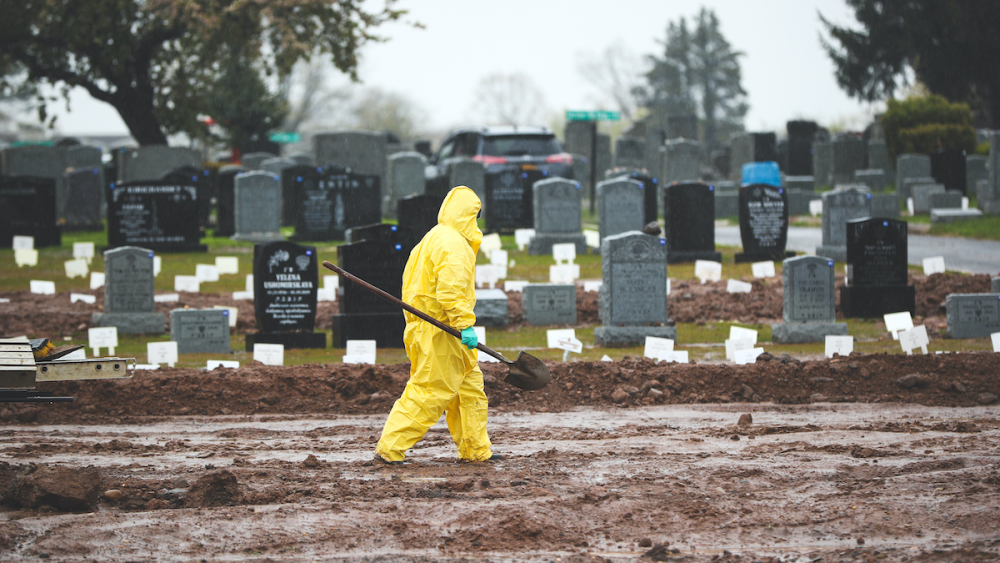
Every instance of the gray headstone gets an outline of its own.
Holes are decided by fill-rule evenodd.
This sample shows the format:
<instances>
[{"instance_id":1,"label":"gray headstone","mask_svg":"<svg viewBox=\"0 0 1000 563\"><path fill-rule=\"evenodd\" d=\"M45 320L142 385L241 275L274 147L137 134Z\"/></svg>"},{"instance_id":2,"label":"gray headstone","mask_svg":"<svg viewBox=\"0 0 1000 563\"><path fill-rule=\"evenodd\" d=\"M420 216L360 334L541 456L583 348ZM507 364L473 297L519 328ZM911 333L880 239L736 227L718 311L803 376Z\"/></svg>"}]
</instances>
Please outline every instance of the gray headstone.
<instances>
[{"instance_id":1,"label":"gray headstone","mask_svg":"<svg viewBox=\"0 0 1000 563\"><path fill-rule=\"evenodd\" d=\"M846 261L847 227L847 221L871 216L871 196L865 189L853 188L839 189L823 194L822 239L822 245L816 249L816 255L826 257L838 261Z\"/></svg>"},{"instance_id":2,"label":"gray headstone","mask_svg":"<svg viewBox=\"0 0 1000 563\"><path fill-rule=\"evenodd\" d=\"M739 196L738 192L724 192L716 189L714 197L715 201L715 218L718 219L738 217L739 211Z\"/></svg>"},{"instance_id":3,"label":"gray headstone","mask_svg":"<svg viewBox=\"0 0 1000 563\"><path fill-rule=\"evenodd\" d=\"M86 145L79 145L66 148L66 165L68 169L90 169L103 167L102 152L100 148Z\"/></svg>"},{"instance_id":4,"label":"gray headstone","mask_svg":"<svg viewBox=\"0 0 1000 563\"><path fill-rule=\"evenodd\" d=\"M834 262L827 258L816 256L801 256L783 260L783 323L772 324L772 338L773 342L792 343L823 342L827 335L848 335L846 323L835 323L835 281Z\"/></svg>"},{"instance_id":5,"label":"gray headstone","mask_svg":"<svg viewBox=\"0 0 1000 563\"><path fill-rule=\"evenodd\" d=\"M858 183L865 184L871 192L883 191L888 183L887 174L883 169L865 169L854 171L854 180Z\"/></svg>"},{"instance_id":6,"label":"gray headstone","mask_svg":"<svg viewBox=\"0 0 1000 563\"><path fill-rule=\"evenodd\" d=\"M577 255L587 253L586 239L582 233L581 211L583 194L581 183L561 178L551 178L533 183L533 225L536 232L529 245L529 255L542 255L551 254L553 244L575 243Z\"/></svg>"},{"instance_id":7,"label":"gray headstone","mask_svg":"<svg viewBox=\"0 0 1000 563\"><path fill-rule=\"evenodd\" d=\"M92 168L78 168L67 172L64 177L64 183L66 187L66 204L63 216L65 228L70 229L77 228L89 230L96 229L103 229L101 213L106 188L103 181L102 169L98 167Z\"/></svg>"},{"instance_id":8,"label":"gray headstone","mask_svg":"<svg viewBox=\"0 0 1000 563\"><path fill-rule=\"evenodd\" d=\"M387 187L384 191L388 196L387 204L383 210L383 216L395 218L397 202L401 198L425 193L425 182L424 171L428 161L422 154L411 151L397 152L387 158Z\"/></svg>"},{"instance_id":9,"label":"gray headstone","mask_svg":"<svg viewBox=\"0 0 1000 563\"><path fill-rule=\"evenodd\" d=\"M596 173L595 178L603 177L606 171L612 168L613 164L610 136L605 134L598 133L596 138L595 168Z\"/></svg>"},{"instance_id":10,"label":"gray headstone","mask_svg":"<svg viewBox=\"0 0 1000 563\"><path fill-rule=\"evenodd\" d=\"M191 149L161 145L154 145L137 148L123 149L118 155L118 182L125 182L158 179L164 174L184 166L202 167L202 158L198 151Z\"/></svg>"},{"instance_id":11,"label":"gray headstone","mask_svg":"<svg viewBox=\"0 0 1000 563\"><path fill-rule=\"evenodd\" d=\"M313 165L313 158L311 154L299 153L288 155L288 159L296 163L296 165L304 165L309 166Z\"/></svg>"},{"instance_id":12,"label":"gray headstone","mask_svg":"<svg viewBox=\"0 0 1000 563\"><path fill-rule=\"evenodd\" d=\"M929 207L931 210L938 209L961 209L963 196L960 192L950 192L946 191L945 193L932 193L929 197Z\"/></svg>"},{"instance_id":13,"label":"gray headstone","mask_svg":"<svg viewBox=\"0 0 1000 563\"><path fill-rule=\"evenodd\" d=\"M794 189L798 190L811 191L815 191L815 178L812 176L785 176L783 180L783 186L790 190Z\"/></svg>"},{"instance_id":14,"label":"gray headstone","mask_svg":"<svg viewBox=\"0 0 1000 563\"><path fill-rule=\"evenodd\" d=\"M282 170L298 165L294 160L277 157L271 157L262 161L258 169L267 172L269 172L280 177Z\"/></svg>"},{"instance_id":15,"label":"gray headstone","mask_svg":"<svg viewBox=\"0 0 1000 563\"><path fill-rule=\"evenodd\" d=\"M699 143L686 139L674 139L666 142L665 146L664 167L664 183L695 181L700 179L700 148Z\"/></svg>"},{"instance_id":16,"label":"gray headstone","mask_svg":"<svg viewBox=\"0 0 1000 563\"><path fill-rule=\"evenodd\" d=\"M987 169L989 176L986 188L978 200L979 206L986 214L993 215L1000 214L1000 131L995 131L990 133L990 150L989 159L987 163Z\"/></svg>"},{"instance_id":17,"label":"gray headstone","mask_svg":"<svg viewBox=\"0 0 1000 563\"><path fill-rule=\"evenodd\" d=\"M870 139L867 144L868 150L868 165L869 169L880 169L884 171L886 175L886 184L895 184L895 179L889 159L887 148L884 140L878 139Z\"/></svg>"},{"instance_id":18,"label":"gray headstone","mask_svg":"<svg viewBox=\"0 0 1000 563\"><path fill-rule=\"evenodd\" d=\"M854 172L864 166L865 152L865 145L862 139L854 135L841 135L834 138L831 144L832 158L832 181L834 185L850 183L854 180Z\"/></svg>"},{"instance_id":19,"label":"gray headstone","mask_svg":"<svg viewBox=\"0 0 1000 563\"><path fill-rule=\"evenodd\" d=\"M1000 294L991 293L989 294L951 294L946 297L947 321L947 327L948 335L952 338L989 338L992 333L1000 332Z\"/></svg>"},{"instance_id":20,"label":"gray headstone","mask_svg":"<svg viewBox=\"0 0 1000 563\"><path fill-rule=\"evenodd\" d=\"M318 166L333 164L350 168L353 173L378 176L383 192L380 197L385 197L386 175L387 143L385 135L380 132L354 131L342 131L314 135L313 140L315 161Z\"/></svg>"},{"instance_id":21,"label":"gray headstone","mask_svg":"<svg viewBox=\"0 0 1000 563\"><path fill-rule=\"evenodd\" d=\"M922 154L918 154L907 153L898 156L896 166L896 181L897 191L902 201L911 196L908 190L909 186L907 180L913 178L927 178L931 177L931 162L929 156Z\"/></svg>"},{"instance_id":22,"label":"gray headstone","mask_svg":"<svg viewBox=\"0 0 1000 563\"><path fill-rule=\"evenodd\" d=\"M877 193L872 195L871 204L872 211L871 212L873 217L883 217L896 218L900 216L900 207L896 194L888 193Z\"/></svg>"},{"instance_id":23,"label":"gray headstone","mask_svg":"<svg viewBox=\"0 0 1000 563\"><path fill-rule=\"evenodd\" d=\"M482 215L486 216L485 167L480 163L466 158L458 159L449 166L449 180L450 184L449 189L463 185L473 190L480 199L482 206Z\"/></svg>"},{"instance_id":24,"label":"gray headstone","mask_svg":"<svg viewBox=\"0 0 1000 563\"><path fill-rule=\"evenodd\" d=\"M562 325L575 325L577 320L576 297L576 285L544 284L529 284L523 288L522 297L522 308L525 322L530 325L539 326Z\"/></svg>"},{"instance_id":25,"label":"gray headstone","mask_svg":"<svg viewBox=\"0 0 1000 563\"><path fill-rule=\"evenodd\" d=\"M977 185L978 181L990 178L986 165L989 157L978 155L968 155L966 158L966 193L970 195L976 194Z\"/></svg>"},{"instance_id":26,"label":"gray headstone","mask_svg":"<svg viewBox=\"0 0 1000 563\"><path fill-rule=\"evenodd\" d=\"M101 327L117 326L119 333L135 334L148 333L163 333L165 329L165 315L154 312L154 291L153 252L149 249L127 246L104 251L105 282L104 312L93 314L93 325Z\"/></svg>"},{"instance_id":27,"label":"gray headstone","mask_svg":"<svg viewBox=\"0 0 1000 563\"><path fill-rule=\"evenodd\" d=\"M177 342L178 354L208 353L219 354L230 354L230 346L229 311L225 309L175 309L170 311L170 331L171 341Z\"/></svg>"},{"instance_id":28,"label":"gray headstone","mask_svg":"<svg viewBox=\"0 0 1000 563\"><path fill-rule=\"evenodd\" d=\"M834 185L833 178L833 161L832 144L828 142L814 142L812 146L813 154L813 173L816 187L825 187Z\"/></svg>"},{"instance_id":29,"label":"gray headstone","mask_svg":"<svg viewBox=\"0 0 1000 563\"><path fill-rule=\"evenodd\" d=\"M260 170L264 170L263 165L264 162L272 159L280 158L276 155L268 152L252 152L241 156L241 165L244 169L249 171Z\"/></svg>"},{"instance_id":30,"label":"gray headstone","mask_svg":"<svg viewBox=\"0 0 1000 563\"><path fill-rule=\"evenodd\" d=\"M3 148L0 152L1 170L4 175L17 175L41 177L54 179L56 184L56 209L58 218L63 218L67 199L67 194L64 179L64 174L67 168L67 157L65 148L61 147L39 146L24 146Z\"/></svg>"},{"instance_id":31,"label":"gray headstone","mask_svg":"<svg viewBox=\"0 0 1000 563\"><path fill-rule=\"evenodd\" d=\"M507 296L504 291L497 289L476 289L476 302L474 310L477 326L494 327L504 327L508 326L509 318L509 305Z\"/></svg>"},{"instance_id":32,"label":"gray headstone","mask_svg":"<svg viewBox=\"0 0 1000 563\"><path fill-rule=\"evenodd\" d=\"M912 186L913 210L914 214L925 214L929 213L931 209L930 202L930 198L932 194L944 194L946 190L944 184L918 184Z\"/></svg>"},{"instance_id":33,"label":"gray headstone","mask_svg":"<svg viewBox=\"0 0 1000 563\"><path fill-rule=\"evenodd\" d=\"M742 168L744 164L755 161L754 154L754 140L751 134L747 134L734 137L731 142L730 163L730 179L737 182L742 182Z\"/></svg>"},{"instance_id":34,"label":"gray headstone","mask_svg":"<svg viewBox=\"0 0 1000 563\"><path fill-rule=\"evenodd\" d=\"M645 165L645 140L641 138L623 136L618 138L615 143L614 162L614 167L619 168L644 169Z\"/></svg>"},{"instance_id":35,"label":"gray headstone","mask_svg":"<svg viewBox=\"0 0 1000 563\"><path fill-rule=\"evenodd\" d=\"M638 231L643 228L644 212L644 203L643 184L637 181L629 179L614 179L598 183L597 189L599 224L600 236L602 240L607 237L630 231Z\"/></svg>"},{"instance_id":36,"label":"gray headstone","mask_svg":"<svg viewBox=\"0 0 1000 563\"><path fill-rule=\"evenodd\" d=\"M1000 277L995 277L991 279L991 293L1000 294Z\"/></svg>"},{"instance_id":37,"label":"gray headstone","mask_svg":"<svg viewBox=\"0 0 1000 563\"><path fill-rule=\"evenodd\" d=\"M970 209L964 210L960 209L932 209L930 212L930 219L931 223L948 223L965 220L981 218L985 214L979 209Z\"/></svg>"},{"instance_id":38,"label":"gray headstone","mask_svg":"<svg viewBox=\"0 0 1000 563\"><path fill-rule=\"evenodd\" d=\"M821 199L821 195L810 190L792 189L788 189L788 203L790 216L799 215L809 215L810 211L809 206L811 201ZM719 201L717 196L716 203L717 215L718 217L718 209ZM895 197L893 197L893 203L895 206Z\"/></svg>"},{"instance_id":39,"label":"gray headstone","mask_svg":"<svg viewBox=\"0 0 1000 563\"><path fill-rule=\"evenodd\" d=\"M234 214L235 234L232 238L236 240L244 240L254 242L266 242L285 239L280 230L282 207L282 199L280 179L270 172L253 171L237 175L234 180Z\"/></svg>"}]
</instances>

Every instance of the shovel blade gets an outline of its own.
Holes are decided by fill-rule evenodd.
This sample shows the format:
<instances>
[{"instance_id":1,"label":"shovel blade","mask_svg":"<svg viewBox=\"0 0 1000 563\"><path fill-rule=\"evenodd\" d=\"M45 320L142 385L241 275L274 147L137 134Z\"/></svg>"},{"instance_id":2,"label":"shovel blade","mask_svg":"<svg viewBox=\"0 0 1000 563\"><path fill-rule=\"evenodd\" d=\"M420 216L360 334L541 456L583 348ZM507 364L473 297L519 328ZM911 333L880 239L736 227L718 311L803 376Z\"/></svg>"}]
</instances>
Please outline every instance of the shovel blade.
<instances>
[{"instance_id":1,"label":"shovel blade","mask_svg":"<svg viewBox=\"0 0 1000 563\"><path fill-rule=\"evenodd\" d=\"M539 359L522 351L518 355L517 359L512 363L508 364L509 369L509 373L505 379L507 383L524 390L538 390L547 386L551 379L550 373L548 367Z\"/></svg>"}]
</instances>

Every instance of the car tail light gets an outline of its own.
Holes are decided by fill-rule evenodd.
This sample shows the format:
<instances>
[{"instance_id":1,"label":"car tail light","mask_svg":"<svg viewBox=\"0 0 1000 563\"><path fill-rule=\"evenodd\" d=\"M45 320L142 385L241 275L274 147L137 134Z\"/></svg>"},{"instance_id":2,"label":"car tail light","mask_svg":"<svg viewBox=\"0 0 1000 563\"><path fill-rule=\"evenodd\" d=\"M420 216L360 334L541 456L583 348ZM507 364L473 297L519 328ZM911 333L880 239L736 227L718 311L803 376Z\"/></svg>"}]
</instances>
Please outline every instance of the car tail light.
<instances>
[{"instance_id":1,"label":"car tail light","mask_svg":"<svg viewBox=\"0 0 1000 563\"><path fill-rule=\"evenodd\" d=\"M546 157L545 162L548 163L554 163L571 165L573 162L573 158L571 154L567 153L558 153Z\"/></svg>"},{"instance_id":2,"label":"car tail light","mask_svg":"<svg viewBox=\"0 0 1000 563\"><path fill-rule=\"evenodd\" d=\"M508 163L507 159L503 157L494 156L486 155L477 155L472 158L473 161L479 162L485 165L502 164Z\"/></svg>"}]
</instances>

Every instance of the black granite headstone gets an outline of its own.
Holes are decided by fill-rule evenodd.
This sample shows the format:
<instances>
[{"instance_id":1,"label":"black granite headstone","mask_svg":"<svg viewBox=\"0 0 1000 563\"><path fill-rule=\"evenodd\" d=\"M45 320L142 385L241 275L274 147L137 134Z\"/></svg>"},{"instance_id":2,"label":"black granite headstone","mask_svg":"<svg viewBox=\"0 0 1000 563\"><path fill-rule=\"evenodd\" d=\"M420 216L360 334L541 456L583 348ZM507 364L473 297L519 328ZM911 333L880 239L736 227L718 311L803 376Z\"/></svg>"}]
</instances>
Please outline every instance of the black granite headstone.
<instances>
[{"instance_id":1,"label":"black granite headstone","mask_svg":"<svg viewBox=\"0 0 1000 563\"><path fill-rule=\"evenodd\" d=\"M908 230L906 221L883 218L866 218L847 221L847 244L848 284L841 288L841 310L846 318L865 318L880 317L888 313L907 311L915 314L915 290L913 285L908 285L907 265L908 261Z\"/></svg>"},{"instance_id":2,"label":"black granite headstone","mask_svg":"<svg viewBox=\"0 0 1000 563\"><path fill-rule=\"evenodd\" d=\"M410 229L393 224L380 223L349 228L344 235L346 243L351 244L363 241L380 241L390 243L394 245L399 245L401 250L408 254L419 241Z\"/></svg>"},{"instance_id":3,"label":"black granite headstone","mask_svg":"<svg viewBox=\"0 0 1000 563\"><path fill-rule=\"evenodd\" d=\"M401 309L378 297L359 285L345 280L341 285L340 313L333 316L333 347L345 347L347 340L376 340L378 347L402 348L402 336L405 322ZM409 253L401 244L375 240L365 240L360 242L338 246L337 253L339 267L396 297L401 298L403 272Z\"/></svg>"},{"instance_id":4,"label":"black granite headstone","mask_svg":"<svg viewBox=\"0 0 1000 563\"><path fill-rule=\"evenodd\" d=\"M326 348L325 333L313 332L317 308L318 262L315 247L298 245L292 242L278 241L255 245L253 265L254 285L254 305L258 332L246 334L246 351L252 351L255 343L283 344L286 349L299 348Z\"/></svg>"},{"instance_id":5,"label":"black granite headstone","mask_svg":"<svg viewBox=\"0 0 1000 563\"><path fill-rule=\"evenodd\" d=\"M495 171L491 170L485 177L485 202L483 202L486 229L490 232L512 232L517 229L533 227L533 196L532 187L535 182L546 178L545 172L536 169L523 169L519 166L510 165Z\"/></svg>"},{"instance_id":6,"label":"black granite headstone","mask_svg":"<svg viewBox=\"0 0 1000 563\"><path fill-rule=\"evenodd\" d=\"M410 230L418 241L422 239L425 234L438 224L437 218L443 199L432 195L424 194L419 194L398 199L397 205L397 214L399 226Z\"/></svg>"},{"instance_id":7,"label":"black granite headstone","mask_svg":"<svg viewBox=\"0 0 1000 563\"><path fill-rule=\"evenodd\" d=\"M624 175L631 179L638 181L643 184L644 196L644 225L658 220L658 203L657 199L659 194L658 184L659 180L644 172L638 171L630 171Z\"/></svg>"},{"instance_id":8,"label":"black granite headstone","mask_svg":"<svg viewBox=\"0 0 1000 563\"><path fill-rule=\"evenodd\" d=\"M102 174L100 168L77 169L66 173L64 179L67 200L64 211L64 222L63 227L67 230L103 230L103 225L101 217L101 208L104 201L104 191Z\"/></svg>"},{"instance_id":9,"label":"black granite headstone","mask_svg":"<svg viewBox=\"0 0 1000 563\"><path fill-rule=\"evenodd\" d=\"M739 223L743 252L735 254L735 262L739 263L772 260L782 260L795 255L785 251L788 227L788 207L787 194L784 188L763 184L749 184L741 187L739 194Z\"/></svg>"},{"instance_id":10,"label":"black granite headstone","mask_svg":"<svg viewBox=\"0 0 1000 563\"><path fill-rule=\"evenodd\" d=\"M282 212L282 225L290 226L295 224L299 195L305 190L315 191L321 178L322 169L311 165L296 165L281 170Z\"/></svg>"},{"instance_id":11,"label":"black granite headstone","mask_svg":"<svg viewBox=\"0 0 1000 563\"><path fill-rule=\"evenodd\" d=\"M787 161L786 174L790 176L809 176L813 175L812 146L813 140L818 128L817 122L796 120L786 122L788 138L787 149Z\"/></svg>"},{"instance_id":12,"label":"black granite headstone","mask_svg":"<svg viewBox=\"0 0 1000 563\"><path fill-rule=\"evenodd\" d=\"M303 182L303 188L297 192L295 231L294 240L313 240L320 241L343 240L347 228L381 222L380 180L378 176L355 174L342 168L328 166L323 168L318 182L313 186Z\"/></svg>"},{"instance_id":13,"label":"black granite headstone","mask_svg":"<svg viewBox=\"0 0 1000 563\"><path fill-rule=\"evenodd\" d=\"M35 240L34 244L35 248L61 245L61 230L57 223L56 183L53 178L21 176L0 176L0 248L11 248L14 236L32 236Z\"/></svg>"},{"instance_id":14,"label":"black granite headstone","mask_svg":"<svg viewBox=\"0 0 1000 563\"><path fill-rule=\"evenodd\" d=\"M674 183L664 188L664 214L666 227L667 255L668 263L691 262L698 260L707 260L721 262L721 253L715 251L714 223L715 219L715 209L714 188L700 181L691 183Z\"/></svg>"},{"instance_id":15,"label":"black granite headstone","mask_svg":"<svg viewBox=\"0 0 1000 563\"><path fill-rule=\"evenodd\" d=\"M282 145L268 139L262 139L260 140L252 140L244 142L241 148L241 154L261 153L260 152L273 154L280 157Z\"/></svg>"},{"instance_id":16,"label":"black granite headstone","mask_svg":"<svg viewBox=\"0 0 1000 563\"><path fill-rule=\"evenodd\" d=\"M966 155L964 151L959 149L940 150L930 155L931 163L931 174L939 183L944 184L946 191L956 191L966 195L967 182L966 171Z\"/></svg>"},{"instance_id":17,"label":"black granite headstone","mask_svg":"<svg viewBox=\"0 0 1000 563\"><path fill-rule=\"evenodd\" d=\"M210 174L208 170L187 165L172 170L162 175L159 179L181 185L190 185L195 187L198 200L198 214L200 227L208 228L211 209L211 197Z\"/></svg>"},{"instance_id":18,"label":"black granite headstone","mask_svg":"<svg viewBox=\"0 0 1000 563\"><path fill-rule=\"evenodd\" d=\"M235 177L244 170L238 166L226 166L219 170L216 176L217 188L217 212L215 237L229 237L235 234Z\"/></svg>"},{"instance_id":19,"label":"black granite headstone","mask_svg":"<svg viewBox=\"0 0 1000 563\"><path fill-rule=\"evenodd\" d=\"M112 184L108 198L108 247L137 246L163 252L205 252L208 248L200 243L197 190L194 186L156 180L117 183Z\"/></svg>"}]
</instances>

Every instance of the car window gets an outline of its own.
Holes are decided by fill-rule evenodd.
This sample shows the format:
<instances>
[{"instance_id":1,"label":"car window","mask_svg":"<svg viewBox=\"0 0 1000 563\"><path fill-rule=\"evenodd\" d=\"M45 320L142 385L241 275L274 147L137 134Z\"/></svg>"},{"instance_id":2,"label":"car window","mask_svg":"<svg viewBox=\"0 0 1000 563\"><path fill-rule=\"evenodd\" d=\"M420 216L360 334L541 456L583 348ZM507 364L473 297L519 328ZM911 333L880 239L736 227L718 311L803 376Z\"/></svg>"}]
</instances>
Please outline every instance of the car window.
<instances>
[{"instance_id":1,"label":"car window","mask_svg":"<svg viewBox=\"0 0 1000 563\"><path fill-rule=\"evenodd\" d=\"M453 138L444 143L440 149L437 158L437 162L440 162L445 159L449 158L453 155L455 148L457 139Z\"/></svg>"},{"instance_id":2,"label":"car window","mask_svg":"<svg viewBox=\"0 0 1000 563\"><path fill-rule=\"evenodd\" d=\"M545 156L560 153L562 149L554 136L538 135L506 135L504 136L489 136L484 138L483 149L483 154L491 156Z\"/></svg>"},{"instance_id":3,"label":"car window","mask_svg":"<svg viewBox=\"0 0 1000 563\"><path fill-rule=\"evenodd\" d=\"M456 140L454 156L462 156L471 158L477 154L478 146L478 135L471 133L466 133L457 136Z\"/></svg>"}]
</instances>

